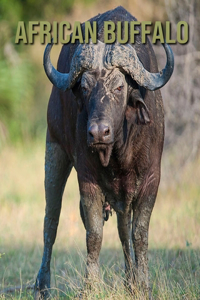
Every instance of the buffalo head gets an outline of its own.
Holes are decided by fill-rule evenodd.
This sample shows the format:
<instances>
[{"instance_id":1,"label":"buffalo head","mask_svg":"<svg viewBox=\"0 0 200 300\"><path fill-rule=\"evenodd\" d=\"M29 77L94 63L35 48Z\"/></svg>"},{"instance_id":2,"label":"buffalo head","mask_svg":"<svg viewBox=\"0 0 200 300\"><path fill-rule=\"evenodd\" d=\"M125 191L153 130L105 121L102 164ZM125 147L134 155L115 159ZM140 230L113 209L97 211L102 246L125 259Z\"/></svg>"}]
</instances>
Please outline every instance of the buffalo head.
<instances>
[{"instance_id":1,"label":"buffalo head","mask_svg":"<svg viewBox=\"0 0 200 300\"><path fill-rule=\"evenodd\" d=\"M87 129L87 142L89 147L98 151L100 160L103 166L107 166L109 162L115 138L124 120L124 116L128 102L131 98L131 104L135 109L137 117L137 122L145 124L149 122L148 109L140 93L139 87L143 87L149 90L153 91L160 88L165 85L171 76L174 64L172 50L167 44L163 44L167 57L167 62L165 68L159 73L151 73L146 70L140 61L135 50L130 44L124 45L117 44L107 45L99 41L98 43L80 44L77 48L73 56L69 73L65 74L58 72L52 65L50 59L50 51L53 44L48 44L45 50L44 57L44 68L47 75L50 80L55 86L64 91L72 88L74 93L78 95L80 111L84 105L88 114Z\"/></svg>"}]
</instances>

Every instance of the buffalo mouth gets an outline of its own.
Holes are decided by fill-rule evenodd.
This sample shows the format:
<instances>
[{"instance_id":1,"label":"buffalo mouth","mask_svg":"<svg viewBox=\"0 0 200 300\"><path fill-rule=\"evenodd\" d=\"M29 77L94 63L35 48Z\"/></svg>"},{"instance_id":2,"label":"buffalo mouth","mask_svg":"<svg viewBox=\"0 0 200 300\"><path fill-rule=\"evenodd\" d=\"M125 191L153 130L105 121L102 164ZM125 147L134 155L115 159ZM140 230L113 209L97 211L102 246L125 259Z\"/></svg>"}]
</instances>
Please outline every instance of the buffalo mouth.
<instances>
[{"instance_id":1,"label":"buffalo mouth","mask_svg":"<svg viewBox=\"0 0 200 300\"><path fill-rule=\"evenodd\" d=\"M114 144L107 144L99 143L95 143L97 144L93 144L92 143L91 148L94 150L99 154L99 158L102 165L102 166L107 167L109 163L112 151L113 145Z\"/></svg>"}]
</instances>

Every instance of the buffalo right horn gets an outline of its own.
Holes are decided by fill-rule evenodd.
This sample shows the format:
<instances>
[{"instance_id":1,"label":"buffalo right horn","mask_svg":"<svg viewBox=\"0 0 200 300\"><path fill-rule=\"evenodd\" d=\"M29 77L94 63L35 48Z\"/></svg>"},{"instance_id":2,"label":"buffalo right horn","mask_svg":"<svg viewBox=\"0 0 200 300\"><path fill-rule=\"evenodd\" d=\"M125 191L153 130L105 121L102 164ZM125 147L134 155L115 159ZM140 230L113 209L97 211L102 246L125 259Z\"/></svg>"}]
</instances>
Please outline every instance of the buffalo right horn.
<instances>
[{"instance_id":1,"label":"buffalo right horn","mask_svg":"<svg viewBox=\"0 0 200 300\"><path fill-rule=\"evenodd\" d=\"M79 76L86 70L88 70L92 68L94 60L95 53L95 49L93 44L91 42L88 44L79 44L73 56L71 64L69 73L62 73L56 70L53 66L50 59L50 52L53 45L53 39L46 47L44 54L43 61L44 69L46 73L47 76L54 86L64 91L69 89L73 87L75 84Z\"/></svg>"}]
</instances>

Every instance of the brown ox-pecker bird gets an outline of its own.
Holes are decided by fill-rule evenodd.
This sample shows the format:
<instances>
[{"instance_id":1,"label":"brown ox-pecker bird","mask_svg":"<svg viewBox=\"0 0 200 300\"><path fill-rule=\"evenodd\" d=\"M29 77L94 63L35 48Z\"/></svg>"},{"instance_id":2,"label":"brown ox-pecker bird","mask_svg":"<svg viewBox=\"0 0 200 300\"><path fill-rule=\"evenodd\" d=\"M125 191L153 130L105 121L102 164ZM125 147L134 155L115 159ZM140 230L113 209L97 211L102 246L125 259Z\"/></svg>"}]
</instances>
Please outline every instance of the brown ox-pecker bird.
<instances>
[{"instance_id":1,"label":"brown ox-pecker bird","mask_svg":"<svg viewBox=\"0 0 200 300\"><path fill-rule=\"evenodd\" d=\"M102 242L104 218L107 219L110 208L116 211L119 236L123 248L125 263L125 285L132 292L134 300L134 288L138 288L149 296L148 263L147 251L148 247L148 231L150 218L156 197L160 178L160 166L164 135L164 118L162 98L159 89L166 84L172 74L174 65L173 54L168 44L163 44L166 53L167 61L165 68L159 74L155 55L151 44L148 38L146 44L141 44L141 34L137 35L134 44L104 44L104 21L112 21L116 24L120 21L136 21L134 17L122 7L117 8L94 17L89 22L96 21L98 30L98 42L86 44L68 44L63 46L59 57L57 71L52 65L50 59L50 52L52 44L47 45L44 55L44 69L53 86L49 102L47 118L48 124L46 144L45 173L46 208L44 224L44 250L42 262L35 284L35 299L48 298L48 288L50 288L50 264L52 248L55 241L61 206L63 191L73 165L77 171L80 194L80 213L86 232L87 256L86 279L91 285L99 277L99 265L98 260ZM84 32L84 23L81 30Z\"/></svg>"}]
</instances>

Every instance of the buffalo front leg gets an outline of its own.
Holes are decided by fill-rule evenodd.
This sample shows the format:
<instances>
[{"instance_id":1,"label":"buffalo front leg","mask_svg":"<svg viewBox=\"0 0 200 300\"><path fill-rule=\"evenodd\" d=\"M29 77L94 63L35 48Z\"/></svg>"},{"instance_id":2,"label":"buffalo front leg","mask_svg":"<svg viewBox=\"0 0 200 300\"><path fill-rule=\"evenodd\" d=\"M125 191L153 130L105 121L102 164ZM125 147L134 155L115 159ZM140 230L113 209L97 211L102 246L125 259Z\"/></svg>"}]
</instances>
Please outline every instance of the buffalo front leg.
<instances>
[{"instance_id":1,"label":"buffalo front leg","mask_svg":"<svg viewBox=\"0 0 200 300\"><path fill-rule=\"evenodd\" d=\"M44 247L42 263L36 280L35 287L35 300L44 299L48 298L48 288L50 288L50 263L53 245L55 241L59 219L61 207L62 196L67 179L70 173L72 167L71 163L62 149L57 143L46 143L45 170L45 186L46 206L44 224Z\"/></svg>"},{"instance_id":2,"label":"buffalo front leg","mask_svg":"<svg viewBox=\"0 0 200 300\"><path fill-rule=\"evenodd\" d=\"M84 216L84 225L86 229L86 240L87 252L86 273L86 286L91 287L94 283L99 281L99 256L101 248L103 235L103 197L101 192L96 191L93 195L89 195L81 191L81 203L82 209Z\"/></svg>"},{"instance_id":3,"label":"buffalo front leg","mask_svg":"<svg viewBox=\"0 0 200 300\"><path fill-rule=\"evenodd\" d=\"M153 186L155 187L154 193L148 193L146 190L146 196L144 195L133 203L133 213L132 236L133 244L135 255L135 275L137 287L143 294L144 299L151 298L151 295L149 286L148 263L148 236L149 224L151 215L155 201L157 192L157 187Z\"/></svg>"},{"instance_id":4,"label":"buffalo front leg","mask_svg":"<svg viewBox=\"0 0 200 300\"><path fill-rule=\"evenodd\" d=\"M117 213L117 217L118 231L123 250L125 263L125 273L126 277L125 281L125 285L131 292L133 289L134 277L134 273L133 266L134 268L133 255L132 239L131 234L131 210L129 210L129 211L123 214Z\"/></svg>"}]
</instances>

